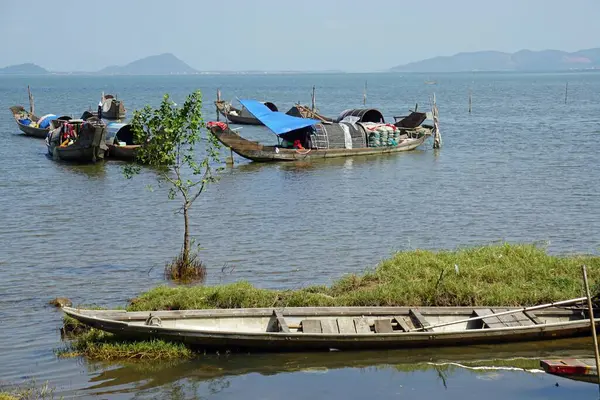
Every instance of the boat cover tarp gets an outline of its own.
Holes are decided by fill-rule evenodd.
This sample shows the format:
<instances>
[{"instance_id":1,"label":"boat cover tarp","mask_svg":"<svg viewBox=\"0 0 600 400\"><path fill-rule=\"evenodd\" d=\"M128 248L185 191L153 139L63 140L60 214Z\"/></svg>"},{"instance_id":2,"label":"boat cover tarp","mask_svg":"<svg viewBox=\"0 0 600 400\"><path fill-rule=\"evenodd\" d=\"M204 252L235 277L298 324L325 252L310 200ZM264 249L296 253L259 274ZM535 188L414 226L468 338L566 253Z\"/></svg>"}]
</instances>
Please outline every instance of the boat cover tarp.
<instances>
[{"instance_id":1,"label":"boat cover tarp","mask_svg":"<svg viewBox=\"0 0 600 400\"><path fill-rule=\"evenodd\" d=\"M44 128L44 129L49 127L51 121L58 119L58 116L53 114L49 114L42 116L38 121L38 125L40 128Z\"/></svg>"},{"instance_id":2,"label":"boat cover tarp","mask_svg":"<svg viewBox=\"0 0 600 400\"><path fill-rule=\"evenodd\" d=\"M122 128L131 125L126 123L121 123L111 122L106 125L107 134L106 132L106 139L112 143L112 142Z\"/></svg>"},{"instance_id":3,"label":"boat cover tarp","mask_svg":"<svg viewBox=\"0 0 600 400\"><path fill-rule=\"evenodd\" d=\"M261 102L254 100L239 100L242 105L256 118L266 126L273 132L278 135L284 134L295 130L311 126L321 122L317 120L294 117L280 112L273 112Z\"/></svg>"}]
</instances>

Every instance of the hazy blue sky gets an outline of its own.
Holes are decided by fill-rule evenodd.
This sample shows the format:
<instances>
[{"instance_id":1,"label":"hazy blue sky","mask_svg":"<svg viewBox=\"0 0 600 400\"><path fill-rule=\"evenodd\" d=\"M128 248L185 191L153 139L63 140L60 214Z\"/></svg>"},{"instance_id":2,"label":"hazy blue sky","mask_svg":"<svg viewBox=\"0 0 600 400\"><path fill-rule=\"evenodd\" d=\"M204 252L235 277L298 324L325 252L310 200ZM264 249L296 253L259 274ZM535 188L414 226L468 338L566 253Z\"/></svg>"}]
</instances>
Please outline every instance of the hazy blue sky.
<instances>
[{"instance_id":1,"label":"hazy blue sky","mask_svg":"<svg viewBox=\"0 0 600 400\"><path fill-rule=\"evenodd\" d=\"M275 0L159 0L38 0L18 1L0 0L0 66L32 61L51 70L97 70L107 65L122 64L150 55L171 52L195 68L202 70L270 70L293 69L310 70L339 69L353 71L368 71L386 69L392 66L435 56L467 51L494 50L513 52L524 48L538 50L550 48L570 51L600 46L600 0L370 0L305 0L297 1Z\"/></svg>"}]
</instances>

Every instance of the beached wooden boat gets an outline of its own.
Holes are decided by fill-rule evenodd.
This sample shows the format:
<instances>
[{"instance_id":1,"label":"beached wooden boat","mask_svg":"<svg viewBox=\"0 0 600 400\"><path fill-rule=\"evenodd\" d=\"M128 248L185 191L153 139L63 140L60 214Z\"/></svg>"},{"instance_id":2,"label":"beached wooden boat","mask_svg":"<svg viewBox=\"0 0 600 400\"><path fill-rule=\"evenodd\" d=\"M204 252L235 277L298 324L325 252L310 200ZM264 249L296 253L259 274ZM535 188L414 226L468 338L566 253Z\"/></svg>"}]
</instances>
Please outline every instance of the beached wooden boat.
<instances>
[{"instance_id":1,"label":"beached wooden boat","mask_svg":"<svg viewBox=\"0 0 600 400\"><path fill-rule=\"evenodd\" d=\"M258 119L244 107L240 109L233 106L231 102L220 100L216 100L215 104L218 111L220 113L230 122L234 124L255 125L263 125L263 123ZM278 110L277 106L271 102L262 102L266 107L272 111L277 112Z\"/></svg>"},{"instance_id":2,"label":"beached wooden boat","mask_svg":"<svg viewBox=\"0 0 600 400\"><path fill-rule=\"evenodd\" d=\"M269 308L127 312L118 310L101 311L70 308L62 308L66 314L89 326L121 336L137 339L158 338L208 348L241 350L287 351L381 349L469 345L491 343L523 342L589 335L590 323L582 309L557 308L584 298L527 308L427 307L418 308L406 307L318 307L273 309Z\"/></svg>"},{"instance_id":3,"label":"beached wooden boat","mask_svg":"<svg viewBox=\"0 0 600 400\"><path fill-rule=\"evenodd\" d=\"M80 120L58 121L53 121L53 128L46 139L46 143L48 152L55 160L59 160L83 163L95 162L104 159L105 153L108 149L105 143L106 129L106 125L98 119L91 118L86 121Z\"/></svg>"},{"instance_id":4,"label":"beached wooden boat","mask_svg":"<svg viewBox=\"0 0 600 400\"><path fill-rule=\"evenodd\" d=\"M269 146L245 139L223 123L208 123L209 127L216 138L240 156L259 162L307 160L364 155L374 155L395 153L413 150L422 144L434 131L433 127L422 125L412 128L400 127L390 124L367 122L360 122L360 116L354 116L354 120L330 123L314 119L296 117L272 111L259 102L252 100L240 100L246 109L278 136L279 144Z\"/></svg>"},{"instance_id":5,"label":"beached wooden boat","mask_svg":"<svg viewBox=\"0 0 600 400\"><path fill-rule=\"evenodd\" d=\"M134 136L130 124L112 122L107 124L106 142L108 149L108 158L117 159L127 161L134 161L137 151L141 145L134 144Z\"/></svg>"}]
</instances>

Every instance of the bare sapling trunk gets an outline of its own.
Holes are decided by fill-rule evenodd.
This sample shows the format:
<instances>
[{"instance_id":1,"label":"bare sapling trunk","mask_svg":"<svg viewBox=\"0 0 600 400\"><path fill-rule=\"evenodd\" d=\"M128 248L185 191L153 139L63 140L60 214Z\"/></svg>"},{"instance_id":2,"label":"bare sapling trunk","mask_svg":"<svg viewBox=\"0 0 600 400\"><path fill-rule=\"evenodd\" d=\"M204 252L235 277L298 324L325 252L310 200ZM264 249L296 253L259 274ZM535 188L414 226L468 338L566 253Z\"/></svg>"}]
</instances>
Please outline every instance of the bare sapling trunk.
<instances>
[{"instance_id":1,"label":"bare sapling trunk","mask_svg":"<svg viewBox=\"0 0 600 400\"><path fill-rule=\"evenodd\" d=\"M186 268L189 260L190 244L189 229L188 204L183 206L184 224L184 240L182 256L182 268Z\"/></svg>"}]
</instances>

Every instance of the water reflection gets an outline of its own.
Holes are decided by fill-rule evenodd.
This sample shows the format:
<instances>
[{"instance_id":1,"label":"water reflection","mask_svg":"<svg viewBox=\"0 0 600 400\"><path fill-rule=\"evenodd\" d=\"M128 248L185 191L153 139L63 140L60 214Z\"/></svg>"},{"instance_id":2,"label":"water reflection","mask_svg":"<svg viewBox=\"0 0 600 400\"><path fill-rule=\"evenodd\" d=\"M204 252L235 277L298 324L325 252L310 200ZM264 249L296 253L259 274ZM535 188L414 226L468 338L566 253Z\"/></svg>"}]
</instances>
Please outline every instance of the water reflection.
<instances>
[{"instance_id":1,"label":"water reflection","mask_svg":"<svg viewBox=\"0 0 600 400\"><path fill-rule=\"evenodd\" d=\"M453 376L461 371L467 370L475 374L489 374L495 371L517 371L535 373L542 373L538 364L541 358L559 357L589 357L591 353L589 338L521 344L492 345L438 349L399 350L380 352L369 351L351 352L264 354L207 355L196 361L179 361L156 363L136 363L126 364L113 368L114 364L100 363L87 363L90 372L100 371L97 375L91 374L90 384L86 391L98 395L136 391L144 391L159 387L168 387L181 381L202 383L219 386L232 377L256 374L263 376L273 376L286 373L326 373L331 371L350 368L357 369L390 369L401 375L419 372L431 372L437 379L438 384L445 389L453 385Z\"/></svg>"}]
</instances>

